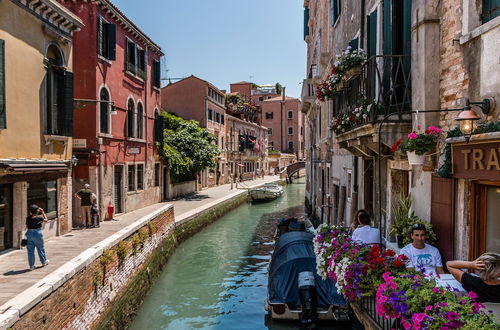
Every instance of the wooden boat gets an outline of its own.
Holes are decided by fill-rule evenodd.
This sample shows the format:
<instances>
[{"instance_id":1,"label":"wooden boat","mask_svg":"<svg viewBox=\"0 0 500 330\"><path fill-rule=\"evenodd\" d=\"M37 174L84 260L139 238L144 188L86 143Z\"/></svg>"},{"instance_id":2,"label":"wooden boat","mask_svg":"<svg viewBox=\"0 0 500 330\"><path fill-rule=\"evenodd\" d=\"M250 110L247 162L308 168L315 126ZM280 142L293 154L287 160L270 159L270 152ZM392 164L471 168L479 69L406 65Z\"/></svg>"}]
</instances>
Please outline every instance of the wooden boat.
<instances>
[{"instance_id":1,"label":"wooden boat","mask_svg":"<svg viewBox=\"0 0 500 330\"><path fill-rule=\"evenodd\" d=\"M254 188L249 190L249 194L253 202L254 201L261 201L272 200L277 198L282 195L284 191L282 187L280 185L272 183L268 183L260 187Z\"/></svg>"}]
</instances>

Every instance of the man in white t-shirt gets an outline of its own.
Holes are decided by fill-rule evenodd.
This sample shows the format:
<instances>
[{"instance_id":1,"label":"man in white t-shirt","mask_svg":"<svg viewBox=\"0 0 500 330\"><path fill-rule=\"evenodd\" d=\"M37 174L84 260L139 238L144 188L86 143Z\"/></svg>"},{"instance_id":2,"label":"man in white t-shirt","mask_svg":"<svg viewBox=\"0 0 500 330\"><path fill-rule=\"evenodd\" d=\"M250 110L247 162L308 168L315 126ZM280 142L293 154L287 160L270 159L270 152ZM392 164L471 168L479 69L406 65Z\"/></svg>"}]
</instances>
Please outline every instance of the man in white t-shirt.
<instances>
[{"instance_id":1,"label":"man in white t-shirt","mask_svg":"<svg viewBox=\"0 0 500 330\"><path fill-rule=\"evenodd\" d=\"M379 229L371 227L371 222L370 215L365 210L361 210L357 212L357 221L359 225L353 232L352 236L352 240L357 241L367 244L380 244L380 233Z\"/></svg>"},{"instance_id":2,"label":"man in white t-shirt","mask_svg":"<svg viewBox=\"0 0 500 330\"><path fill-rule=\"evenodd\" d=\"M401 249L400 254L405 254L408 258L407 268L413 268L419 270L428 276L436 276L436 274L444 274L444 272L441 257L438 249L431 245L425 243L426 231L425 226L421 224L414 224L412 227L411 237L414 242Z\"/></svg>"}]
</instances>

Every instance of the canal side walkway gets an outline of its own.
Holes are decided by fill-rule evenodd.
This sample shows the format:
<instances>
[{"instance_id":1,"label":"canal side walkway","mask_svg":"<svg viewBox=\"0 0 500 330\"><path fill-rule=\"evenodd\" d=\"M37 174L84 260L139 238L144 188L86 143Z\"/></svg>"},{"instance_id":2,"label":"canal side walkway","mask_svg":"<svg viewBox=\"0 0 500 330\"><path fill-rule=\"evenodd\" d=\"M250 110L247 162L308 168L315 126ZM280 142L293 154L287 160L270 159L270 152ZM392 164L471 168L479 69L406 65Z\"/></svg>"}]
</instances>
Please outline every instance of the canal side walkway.
<instances>
[{"instance_id":1,"label":"canal side walkway","mask_svg":"<svg viewBox=\"0 0 500 330\"><path fill-rule=\"evenodd\" d=\"M162 203L155 204L124 214L115 217L115 220L102 222L100 228L74 230L67 234L46 240L45 247L50 264L40 268L38 256L36 254L37 268L32 271L28 271L26 249L16 250L0 255L0 329L11 324L13 320L26 312L60 286L86 265L85 258L91 259L99 245L110 239L114 239L136 230L147 223L151 217L155 216L159 211L174 207L174 216L176 224L180 224L190 220L198 214L236 196L247 193L246 188L256 187L269 182L275 182L279 180L279 176L266 176L266 177L244 182L238 185L239 189L231 188L229 184L219 186L200 191L193 195Z\"/></svg>"}]
</instances>

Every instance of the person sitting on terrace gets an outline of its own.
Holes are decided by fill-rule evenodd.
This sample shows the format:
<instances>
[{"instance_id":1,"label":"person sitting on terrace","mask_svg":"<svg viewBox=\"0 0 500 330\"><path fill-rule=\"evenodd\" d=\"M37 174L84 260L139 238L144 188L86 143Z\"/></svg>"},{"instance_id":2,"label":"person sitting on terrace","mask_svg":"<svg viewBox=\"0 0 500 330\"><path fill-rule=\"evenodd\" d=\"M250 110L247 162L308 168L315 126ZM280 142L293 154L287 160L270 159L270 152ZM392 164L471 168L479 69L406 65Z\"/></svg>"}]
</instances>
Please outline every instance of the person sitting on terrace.
<instances>
[{"instance_id":1,"label":"person sitting on terrace","mask_svg":"<svg viewBox=\"0 0 500 330\"><path fill-rule=\"evenodd\" d=\"M449 271L462 285L467 292L473 291L477 296L477 301L481 302L500 303L500 254L489 252L483 254L474 261L464 261L456 260L447 262L446 265ZM479 276L462 271L463 268L476 270Z\"/></svg>"},{"instance_id":2,"label":"person sitting on terrace","mask_svg":"<svg viewBox=\"0 0 500 330\"><path fill-rule=\"evenodd\" d=\"M354 223L358 223L358 226L354 230L352 234L352 240L361 242L367 244L380 244L380 232L378 228L371 227L371 220L370 216L368 212L364 210L358 210L355 216Z\"/></svg>"},{"instance_id":3,"label":"person sitting on terrace","mask_svg":"<svg viewBox=\"0 0 500 330\"><path fill-rule=\"evenodd\" d=\"M406 255L408 258L407 268L415 268L428 276L436 276L436 274L444 274L441 256L438 249L431 245L425 243L426 235L426 227L422 224L414 224L412 227L411 237L413 242L401 249L400 253Z\"/></svg>"}]
</instances>

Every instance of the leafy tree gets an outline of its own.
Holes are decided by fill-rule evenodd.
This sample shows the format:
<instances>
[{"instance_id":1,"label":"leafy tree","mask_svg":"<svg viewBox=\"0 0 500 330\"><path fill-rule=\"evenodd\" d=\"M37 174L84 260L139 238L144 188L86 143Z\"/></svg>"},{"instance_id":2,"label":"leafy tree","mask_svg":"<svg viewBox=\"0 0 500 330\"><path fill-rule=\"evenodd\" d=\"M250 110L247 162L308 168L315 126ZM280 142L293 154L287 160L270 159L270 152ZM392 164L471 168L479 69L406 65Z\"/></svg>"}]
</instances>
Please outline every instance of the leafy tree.
<instances>
[{"instance_id":1,"label":"leafy tree","mask_svg":"<svg viewBox=\"0 0 500 330\"><path fill-rule=\"evenodd\" d=\"M277 94L281 94L282 90L282 86L278 81L275 85L276 92Z\"/></svg>"},{"instance_id":2,"label":"leafy tree","mask_svg":"<svg viewBox=\"0 0 500 330\"><path fill-rule=\"evenodd\" d=\"M199 126L199 123L193 120L186 120L169 113L163 113L165 128L163 134L163 144L160 150L160 156L167 162L171 177L174 182L178 182L194 178L195 174L208 167L212 168L216 166L216 157L221 153L217 146L217 138L206 129Z\"/></svg>"}]
</instances>

